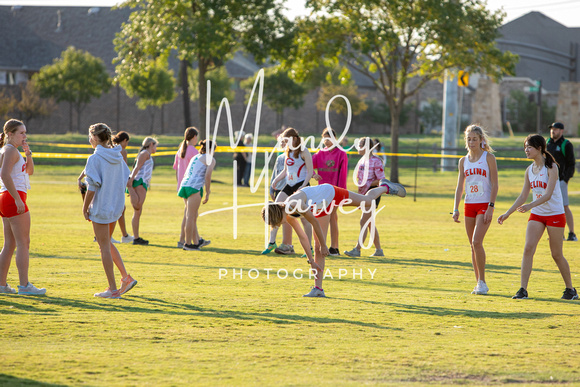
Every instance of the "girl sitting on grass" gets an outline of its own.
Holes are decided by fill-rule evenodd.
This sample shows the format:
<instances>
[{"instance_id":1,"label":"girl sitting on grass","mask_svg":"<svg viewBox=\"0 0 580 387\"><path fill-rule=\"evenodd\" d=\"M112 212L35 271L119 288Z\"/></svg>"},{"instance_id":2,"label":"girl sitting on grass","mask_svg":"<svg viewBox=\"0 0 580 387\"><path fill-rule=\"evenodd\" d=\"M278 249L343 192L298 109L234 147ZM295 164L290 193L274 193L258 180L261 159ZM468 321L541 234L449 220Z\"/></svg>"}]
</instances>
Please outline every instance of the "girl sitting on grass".
<instances>
[{"instance_id":1,"label":"girl sitting on grass","mask_svg":"<svg viewBox=\"0 0 580 387\"><path fill-rule=\"evenodd\" d=\"M184 176L179 190L178 195L186 200L186 209L185 242L183 246L183 250L200 250L201 247L208 245L211 242L200 237L197 226L197 220L199 211L200 203L207 204L210 195L211 177L216 161L208 152L213 153L215 146L210 140L204 140L200 142L200 149L199 154L193 157L190 161ZM204 185L206 196L202 203L204 191Z\"/></svg>"},{"instance_id":2,"label":"girl sitting on grass","mask_svg":"<svg viewBox=\"0 0 580 387\"><path fill-rule=\"evenodd\" d=\"M111 237L115 224L123 212L125 205L124 191L128 180L130 171L121 154L121 147L112 147L111 130L105 123L93 124L89 129L89 141L95 152L88 158L85 168L86 179L88 186L83 207L83 214L86 220L92 222L94 232L100 249L102 262L109 285L105 291L93 294L95 297L110 298L121 298L121 295L133 288L138 283L127 272L119 252L111 241ZM117 289L115 280L113 263L117 266L122 276L121 288Z\"/></svg>"}]
</instances>

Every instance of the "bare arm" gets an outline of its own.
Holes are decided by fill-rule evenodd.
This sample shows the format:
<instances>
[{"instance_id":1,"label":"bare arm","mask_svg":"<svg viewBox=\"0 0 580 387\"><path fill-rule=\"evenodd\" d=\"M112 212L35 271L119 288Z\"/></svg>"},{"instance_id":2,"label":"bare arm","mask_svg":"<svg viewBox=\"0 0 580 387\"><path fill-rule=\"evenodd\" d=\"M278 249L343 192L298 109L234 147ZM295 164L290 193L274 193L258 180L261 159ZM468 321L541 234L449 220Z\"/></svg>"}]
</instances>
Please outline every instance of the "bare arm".
<instances>
[{"instance_id":1,"label":"bare arm","mask_svg":"<svg viewBox=\"0 0 580 387\"><path fill-rule=\"evenodd\" d=\"M458 167L458 180L455 192L454 204L453 209L453 220L459 224L459 217L460 213L458 209L463 194L464 184L465 177L463 171L463 166L465 157L460 159Z\"/></svg>"},{"instance_id":2,"label":"bare arm","mask_svg":"<svg viewBox=\"0 0 580 387\"><path fill-rule=\"evenodd\" d=\"M491 188L490 197L490 202L495 203L497 197L498 191L498 173L496 159L492 154L488 153L487 156L487 162L489 167L490 173L490 184ZM488 207L484 215L484 223L491 223L493 216L494 207L488 206Z\"/></svg>"},{"instance_id":3,"label":"bare arm","mask_svg":"<svg viewBox=\"0 0 580 387\"><path fill-rule=\"evenodd\" d=\"M524 183L522 190L520 194L511 207L505 213L498 217L498 222L500 225L514 212L523 204L524 204L529 194L530 190L530 184L528 174L529 169L533 167L530 165L527 170L526 168Z\"/></svg>"},{"instance_id":4,"label":"bare arm","mask_svg":"<svg viewBox=\"0 0 580 387\"><path fill-rule=\"evenodd\" d=\"M312 226L315 234L317 238L320 243L321 249L321 254L328 257L329 253L326 243L326 239L318 221L314 215L309 209L305 212L301 213L301 214Z\"/></svg>"},{"instance_id":5,"label":"bare arm","mask_svg":"<svg viewBox=\"0 0 580 387\"><path fill-rule=\"evenodd\" d=\"M11 172L15 164L17 163L20 156L18 150L12 147L8 147L5 151L1 167L2 165L1 173L0 175L5 186L7 190L13 198L17 207L17 213L20 214L24 213L25 209L25 204L21 199L16 188L13 180L11 174Z\"/></svg>"},{"instance_id":6,"label":"bare arm","mask_svg":"<svg viewBox=\"0 0 580 387\"><path fill-rule=\"evenodd\" d=\"M306 176L300 188L303 188L307 186L314 175L314 171L313 166L312 157L309 151L305 148L301 153L301 157L302 157L305 163L306 169Z\"/></svg>"},{"instance_id":7,"label":"bare arm","mask_svg":"<svg viewBox=\"0 0 580 387\"><path fill-rule=\"evenodd\" d=\"M211 163L208 167L206 171L205 178L205 183L206 193L205 198L202 203L202 204L206 204L208 202L211 191L211 179L212 173L216 164L216 160L214 158Z\"/></svg>"},{"instance_id":8,"label":"bare arm","mask_svg":"<svg viewBox=\"0 0 580 387\"><path fill-rule=\"evenodd\" d=\"M132 184L132 180L134 180L139 171L147 160L151 157L150 156L148 152L142 152L144 151L140 152L137 158L136 164L132 171L129 179Z\"/></svg>"},{"instance_id":9,"label":"bare arm","mask_svg":"<svg viewBox=\"0 0 580 387\"><path fill-rule=\"evenodd\" d=\"M33 175L34 171L34 164L32 156L32 153L27 142L24 142L22 146L24 152L26 157L26 172L29 176Z\"/></svg>"},{"instance_id":10,"label":"bare arm","mask_svg":"<svg viewBox=\"0 0 580 387\"><path fill-rule=\"evenodd\" d=\"M303 248L306 254L308 259L308 263L310 264L313 269L317 270L317 274L322 272L320 266L316 264L313 258L310 243L308 238L306 234L302 228L300 222L297 218L290 216L286 215L285 217L288 224L293 228L296 233Z\"/></svg>"},{"instance_id":11,"label":"bare arm","mask_svg":"<svg viewBox=\"0 0 580 387\"><path fill-rule=\"evenodd\" d=\"M550 200L556 185L558 183L559 173L557 165L554 164L548 171L548 176L549 178L547 187L544 195L537 199L533 198L532 202L521 206L516 209L520 212L526 212Z\"/></svg>"},{"instance_id":12,"label":"bare arm","mask_svg":"<svg viewBox=\"0 0 580 387\"><path fill-rule=\"evenodd\" d=\"M88 190L85 196L83 204L83 214L86 220L90 222L89 215L90 215L89 208L91 203L92 203L95 193L95 191Z\"/></svg>"}]
</instances>

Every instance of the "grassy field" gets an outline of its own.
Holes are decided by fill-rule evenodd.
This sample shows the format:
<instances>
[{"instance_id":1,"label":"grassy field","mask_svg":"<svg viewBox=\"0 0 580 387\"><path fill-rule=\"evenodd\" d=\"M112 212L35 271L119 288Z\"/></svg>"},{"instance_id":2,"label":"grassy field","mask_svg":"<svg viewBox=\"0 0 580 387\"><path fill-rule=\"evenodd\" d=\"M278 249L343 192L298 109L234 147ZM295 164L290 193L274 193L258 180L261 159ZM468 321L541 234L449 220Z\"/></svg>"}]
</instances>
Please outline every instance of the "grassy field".
<instances>
[{"instance_id":1,"label":"grassy field","mask_svg":"<svg viewBox=\"0 0 580 387\"><path fill-rule=\"evenodd\" d=\"M232 211L219 212L199 218L200 234L213 242L199 253L176 249L184 203L175 194L173 170L165 166L156 168L142 218L141 235L150 241L150 246L119 245L125 264L139 284L121 300L94 299L93 294L107 286L91 227L81 216L81 199L74 182L80 171L79 166L37 166L28 200L32 216L30 281L49 290L46 297L0 295L0 385L275 385L447 384L558 383L580 384L578 321L580 317L580 302L560 300L564 284L550 256L546 236L539 245L529 286L530 300L511 300L517 290L527 215L515 214L502 226L494 223L487 234L489 296L470 295L475 283L464 226L450 220L457 173L434 173L427 168L419 169L416 202L413 198L414 170L401 169L401 182L408 186L408 198L385 198L378 223L386 258L371 258L372 249L363 250L362 258L332 257L326 261L331 276L324 283L327 299L302 298L314 281L292 276L296 268L307 272L308 264L298 256L259 255L264 245L264 227L257 207L238 209L236 240ZM233 206L231 166L220 164L214 175L210 202L202 207L203 212ZM496 207L496 217L509 207L522 187L524 163L519 170L500 170L500 192ZM358 236L358 213L340 216L340 251L352 248ZM580 288L578 244L565 241L564 252L570 264L575 285ZM248 188L238 188L239 205L263 202L264 188L252 194ZM572 210L580 217L580 178L575 178L570 185ZM17 271L13 262L7 281L16 287ZM219 280L220 269L229 273Z\"/></svg>"}]
</instances>

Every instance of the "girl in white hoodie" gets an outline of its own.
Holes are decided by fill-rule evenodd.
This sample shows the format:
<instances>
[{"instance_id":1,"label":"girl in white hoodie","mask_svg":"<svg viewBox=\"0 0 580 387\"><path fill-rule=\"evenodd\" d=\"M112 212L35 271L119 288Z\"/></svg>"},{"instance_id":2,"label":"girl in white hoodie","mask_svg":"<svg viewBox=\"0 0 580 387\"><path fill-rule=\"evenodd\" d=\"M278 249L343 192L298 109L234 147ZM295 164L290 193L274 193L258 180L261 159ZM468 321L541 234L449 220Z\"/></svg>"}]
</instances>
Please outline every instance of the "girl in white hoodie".
<instances>
[{"instance_id":1,"label":"girl in white hoodie","mask_svg":"<svg viewBox=\"0 0 580 387\"><path fill-rule=\"evenodd\" d=\"M95 297L112 298L119 298L138 283L126 271L120 253L111 241L111 235L115 224L123 212L125 202L124 191L130 175L130 171L122 155L120 146L112 147L111 130L105 123L93 124L89 129L89 141L95 152L88 158L85 168L86 179L88 187L83 206L83 214L85 219L92 222L94 232L100 249L103 266L108 280L109 286L104 292L96 293ZM121 288L117 289L114 275L113 262L122 274Z\"/></svg>"}]
</instances>

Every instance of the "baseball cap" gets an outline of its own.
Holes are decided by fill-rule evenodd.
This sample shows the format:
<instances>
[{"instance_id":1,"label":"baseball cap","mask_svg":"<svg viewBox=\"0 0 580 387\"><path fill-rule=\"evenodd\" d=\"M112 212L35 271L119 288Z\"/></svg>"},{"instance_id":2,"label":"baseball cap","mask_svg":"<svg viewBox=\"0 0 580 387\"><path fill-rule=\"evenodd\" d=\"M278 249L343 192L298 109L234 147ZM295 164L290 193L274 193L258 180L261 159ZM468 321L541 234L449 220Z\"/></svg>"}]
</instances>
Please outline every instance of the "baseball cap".
<instances>
[{"instance_id":1,"label":"baseball cap","mask_svg":"<svg viewBox=\"0 0 580 387\"><path fill-rule=\"evenodd\" d=\"M554 128L564 130L564 125L562 123L558 122L555 122L550 125L549 129Z\"/></svg>"}]
</instances>

